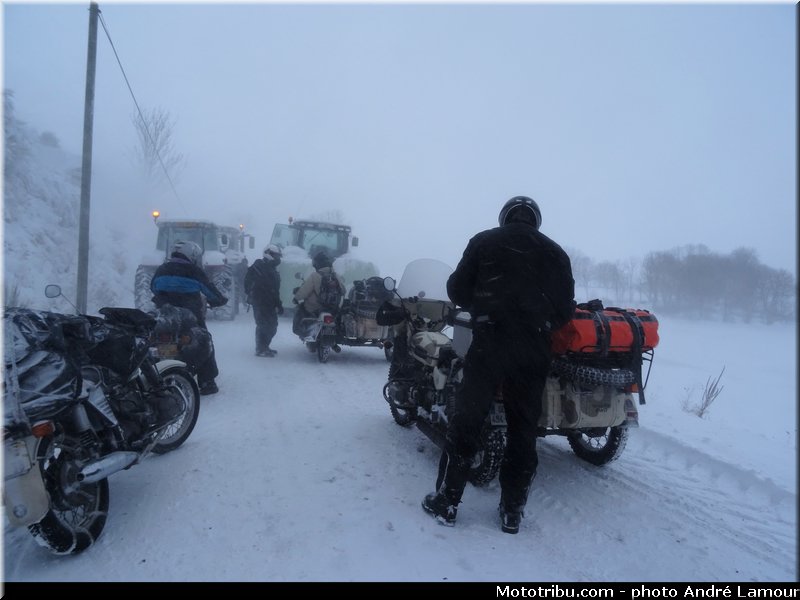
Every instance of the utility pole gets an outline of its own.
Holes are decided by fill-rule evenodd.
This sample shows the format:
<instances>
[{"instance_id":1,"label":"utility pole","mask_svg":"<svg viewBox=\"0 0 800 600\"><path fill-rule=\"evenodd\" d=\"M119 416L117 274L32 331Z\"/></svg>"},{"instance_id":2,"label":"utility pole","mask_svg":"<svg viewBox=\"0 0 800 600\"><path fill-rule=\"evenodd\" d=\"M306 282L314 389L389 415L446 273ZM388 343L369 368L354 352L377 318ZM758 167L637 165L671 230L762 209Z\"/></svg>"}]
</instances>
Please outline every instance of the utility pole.
<instances>
[{"instance_id":1,"label":"utility pole","mask_svg":"<svg viewBox=\"0 0 800 600\"><path fill-rule=\"evenodd\" d=\"M87 56L83 144L80 211L78 255L77 288L77 307L79 313L87 313L87 307L90 204L92 149L96 58L97 44L97 29L99 9L98 4L93 2L90 6L89 33Z\"/></svg>"}]
</instances>

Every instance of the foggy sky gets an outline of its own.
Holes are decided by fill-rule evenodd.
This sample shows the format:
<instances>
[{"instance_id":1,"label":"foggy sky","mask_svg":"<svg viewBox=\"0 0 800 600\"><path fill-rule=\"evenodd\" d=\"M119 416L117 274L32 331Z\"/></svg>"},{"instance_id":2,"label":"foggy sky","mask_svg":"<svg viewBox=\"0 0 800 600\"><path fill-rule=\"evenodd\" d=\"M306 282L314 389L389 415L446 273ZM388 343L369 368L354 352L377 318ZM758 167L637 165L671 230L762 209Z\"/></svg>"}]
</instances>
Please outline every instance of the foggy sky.
<instances>
[{"instance_id":1,"label":"foggy sky","mask_svg":"<svg viewBox=\"0 0 800 600\"><path fill-rule=\"evenodd\" d=\"M397 275L410 259L433 256L455 266L469 237L495 224L500 207L513 194L532 195L542 207L544 232L565 247L578 249L596 260L615 260L699 242L720 253L742 246L755 248L762 263L796 273L796 14L794 4L723 5L419 4L99 4L102 14L140 107L165 109L176 118L175 143L188 165L176 180L177 198L168 186L144 189L137 183L131 158L136 141L131 118L135 107L101 24L98 32L92 201L92 227L116 220L150 240L155 234L149 212L156 208L166 217L204 217L226 224L244 223L265 245L275 222L338 210L361 240L360 255L377 263L383 274ZM39 130L53 132L66 150L81 156L89 4L4 4L3 9L3 87L14 91L17 116Z\"/></svg>"}]
</instances>

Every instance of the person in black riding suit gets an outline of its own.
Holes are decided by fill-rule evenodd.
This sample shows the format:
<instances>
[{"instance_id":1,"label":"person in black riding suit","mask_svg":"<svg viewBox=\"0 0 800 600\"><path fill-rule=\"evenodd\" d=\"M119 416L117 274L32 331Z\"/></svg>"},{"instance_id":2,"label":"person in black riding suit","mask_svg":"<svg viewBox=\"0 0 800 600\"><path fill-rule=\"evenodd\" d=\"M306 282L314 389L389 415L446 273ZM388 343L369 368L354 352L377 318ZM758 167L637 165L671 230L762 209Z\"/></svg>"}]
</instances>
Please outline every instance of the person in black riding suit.
<instances>
[{"instance_id":1,"label":"person in black riding suit","mask_svg":"<svg viewBox=\"0 0 800 600\"><path fill-rule=\"evenodd\" d=\"M437 490L423 498L422 507L443 524L453 526L475 454L479 449L479 438L497 392L501 387L507 422L507 444L499 475L501 494L499 509L502 532L517 533L538 463L536 448L538 423L541 413L543 391L551 360L550 333L570 320L574 311L574 283L569 257L559 245L540 232L541 213L536 202L526 196L516 196L504 205L499 216L499 227L480 232L470 240L456 269L447 281L449 300L470 311L472 322L472 343L465 358L462 383L457 393L455 411L449 425L439 467Z\"/></svg>"},{"instance_id":2,"label":"person in black riding suit","mask_svg":"<svg viewBox=\"0 0 800 600\"><path fill-rule=\"evenodd\" d=\"M154 295L153 302L158 307L169 304L186 308L192 311L200 326L207 331L205 316L205 306L206 302L213 307L223 306L229 301L209 279L202 267L202 250L197 243L188 241L177 241L173 247L170 258L157 268L151 281L150 288ZM212 340L210 357L204 362L196 366L197 379L201 395L216 394L219 390L215 380L218 372Z\"/></svg>"},{"instance_id":3,"label":"person in black riding suit","mask_svg":"<svg viewBox=\"0 0 800 600\"><path fill-rule=\"evenodd\" d=\"M248 269L244 281L244 288L248 299L248 303L252 305L256 325L255 336L255 356L274 357L277 352L269 346L277 332L278 322L278 315L282 315L284 311L280 297L280 289L281 279L276 267L280 264L282 254L280 249L277 245L271 244L264 249L263 258L255 261Z\"/></svg>"}]
</instances>

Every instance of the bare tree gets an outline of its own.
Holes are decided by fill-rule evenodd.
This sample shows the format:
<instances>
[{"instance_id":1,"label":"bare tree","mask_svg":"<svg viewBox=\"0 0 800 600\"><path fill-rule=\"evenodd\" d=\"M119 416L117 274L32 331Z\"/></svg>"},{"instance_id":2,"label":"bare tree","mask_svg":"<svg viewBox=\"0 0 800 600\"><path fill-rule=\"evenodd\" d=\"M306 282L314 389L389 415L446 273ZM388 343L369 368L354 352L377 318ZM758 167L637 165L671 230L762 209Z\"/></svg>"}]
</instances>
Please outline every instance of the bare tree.
<instances>
[{"instance_id":1,"label":"bare tree","mask_svg":"<svg viewBox=\"0 0 800 600\"><path fill-rule=\"evenodd\" d=\"M185 165L184 156L175 149L173 138L173 132L176 121L164 108L156 108L134 113L131 118L137 133L138 144L135 154L135 158L142 173L147 179L159 181L164 178L175 180Z\"/></svg>"},{"instance_id":2,"label":"bare tree","mask_svg":"<svg viewBox=\"0 0 800 600\"><path fill-rule=\"evenodd\" d=\"M634 290L637 286L641 260L635 257L630 257L620 264L625 288L627 292L627 297L630 302L634 302Z\"/></svg>"},{"instance_id":3,"label":"bare tree","mask_svg":"<svg viewBox=\"0 0 800 600\"><path fill-rule=\"evenodd\" d=\"M593 262L589 257L579 250L572 248L564 248L570 258L573 275L575 282L575 287L583 286L585 292L586 300L588 300L590 295L590 287L592 274Z\"/></svg>"},{"instance_id":4,"label":"bare tree","mask_svg":"<svg viewBox=\"0 0 800 600\"><path fill-rule=\"evenodd\" d=\"M592 272L594 280L597 284L605 289L607 294L613 289L614 298L614 302L620 303L620 292L623 279L622 272L619 266L619 262L601 261L593 266Z\"/></svg>"}]
</instances>

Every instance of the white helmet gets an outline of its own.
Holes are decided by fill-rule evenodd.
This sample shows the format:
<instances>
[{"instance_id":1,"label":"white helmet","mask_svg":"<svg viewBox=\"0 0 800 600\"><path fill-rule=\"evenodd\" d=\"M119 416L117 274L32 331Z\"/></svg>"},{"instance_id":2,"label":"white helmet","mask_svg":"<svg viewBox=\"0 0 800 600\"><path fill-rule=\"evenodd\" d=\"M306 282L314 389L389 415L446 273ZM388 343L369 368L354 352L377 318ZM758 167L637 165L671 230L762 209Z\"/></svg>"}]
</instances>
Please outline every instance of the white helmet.
<instances>
[{"instance_id":1,"label":"white helmet","mask_svg":"<svg viewBox=\"0 0 800 600\"><path fill-rule=\"evenodd\" d=\"M202 268L202 258L203 252L201 248L197 243L190 241L176 241L172 248L172 256L179 255L196 265Z\"/></svg>"},{"instance_id":2,"label":"white helmet","mask_svg":"<svg viewBox=\"0 0 800 600\"><path fill-rule=\"evenodd\" d=\"M282 256L282 252L279 246L272 244L268 244L264 249L263 254L264 260L271 261Z\"/></svg>"}]
</instances>

